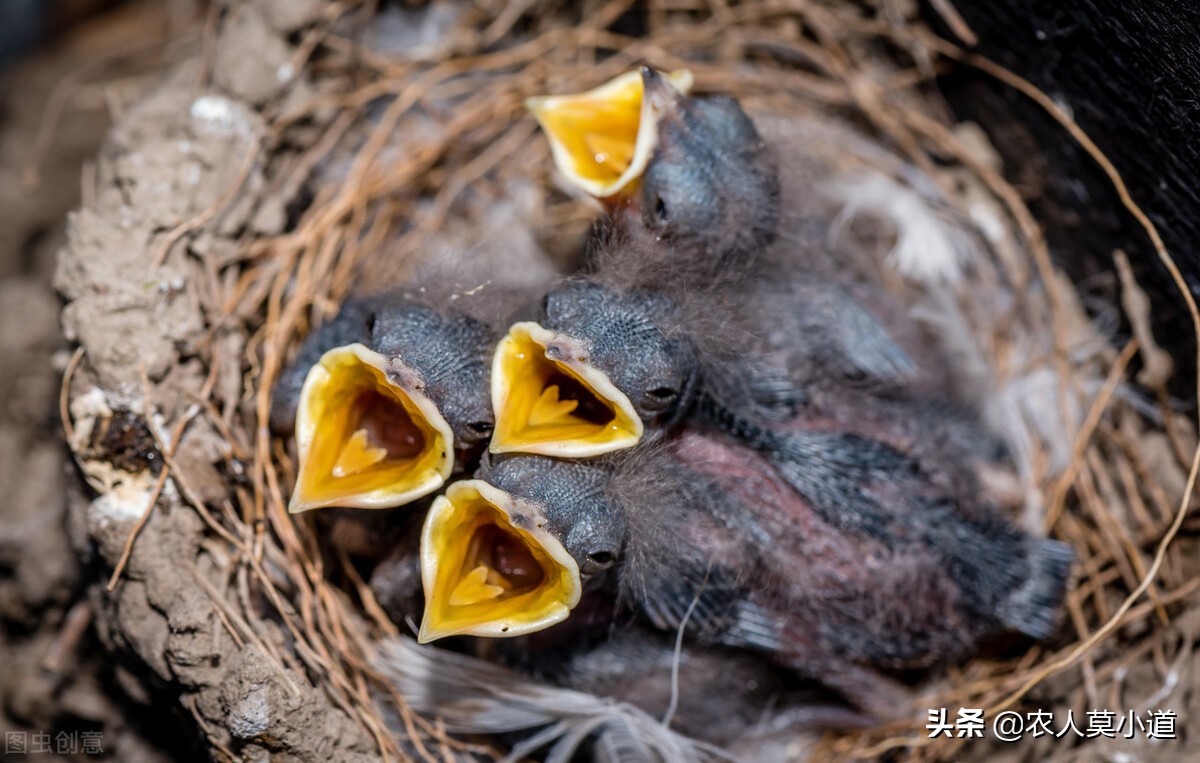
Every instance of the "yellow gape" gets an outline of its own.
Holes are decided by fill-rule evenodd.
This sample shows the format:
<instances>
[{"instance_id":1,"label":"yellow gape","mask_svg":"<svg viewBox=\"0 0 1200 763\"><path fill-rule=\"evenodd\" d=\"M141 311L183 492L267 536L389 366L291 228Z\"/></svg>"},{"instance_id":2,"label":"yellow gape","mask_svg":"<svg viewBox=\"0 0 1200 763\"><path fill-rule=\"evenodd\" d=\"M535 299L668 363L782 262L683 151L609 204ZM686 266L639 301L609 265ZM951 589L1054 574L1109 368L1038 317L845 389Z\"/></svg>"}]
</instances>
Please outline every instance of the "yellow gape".
<instances>
[{"instance_id":1,"label":"yellow gape","mask_svg":"<svg viewBox=\"0 0 1200 763\"><path fill-rule=\"evenodd\" d=\"M640 177L650 159L657 140L656 116L643 97L643 81L638 70L622 75L595 89L579 94L530 98L525 103L546 133L554 160L560 172L573 184L597 198L608 198L619 193ZM692 75L687 69L665 75L671 85L685 95L692 87Z\"/></svg>"},{"instance_id":2,"label":"yellow gape","mask_svg":"<svg viewBox=\"0 0 1200 763\"><path fill-rule=\"evenodd\" d=\"M644 426L628 397L617 388L602 371L590 364L579 342L530 322L514 324L498 345L493 360L491 384L495 426L490 448L493 453L520 452L568 458L590 457L630 447L640 441Z\"/></svg>"},{"instance_id":3,"label":"yellow gape","mask_svg":"<svg viewBox=\"0 0 1200 763\"><path fill-rule=\"evenodd\" d=\"M453 466L453 437L450 428L433 403L419 391L407 389L389 378L389 359L358 343L328 350L307 375L300 396L295 427L300 469L288 509L294 513L322 507L385 508L400 506L437 490L445 481Z\"/></svg>"},{"instance_id":4,"label":"yellow gape","mask_svg":"<svg viewBox=\"0 0 1200 763\"><path fill-rule=\"evenodd\" d=\"M418 639L422 643L453 635L508 637L531 633L565 620L580 598L582 588L578 566L555 537L544 530L545 518L536 506L517 499L479 479L454 483L434 501L423 527L420 558L426 604Z\"/></svg>"}]
</instances>

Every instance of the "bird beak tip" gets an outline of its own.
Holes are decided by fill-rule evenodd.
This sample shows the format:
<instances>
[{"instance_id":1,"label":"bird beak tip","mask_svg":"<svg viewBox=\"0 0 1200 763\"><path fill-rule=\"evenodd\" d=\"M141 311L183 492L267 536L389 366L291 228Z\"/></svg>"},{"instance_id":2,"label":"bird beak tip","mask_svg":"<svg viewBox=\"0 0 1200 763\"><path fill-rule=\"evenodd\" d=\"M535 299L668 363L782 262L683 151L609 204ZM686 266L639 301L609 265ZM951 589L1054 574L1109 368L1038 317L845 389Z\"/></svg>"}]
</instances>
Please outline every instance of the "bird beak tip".
<instances>
[{"instance_id":1,"label":"bird beak tip","mask_svg":"<svg viewBox=\"0 0 1200 763\"><path fill-rule=\"evenodd\" d=\"M668 113L678 110L684 97L690 90L693 83L693 78L689 70L680 70L665 75L649 67L642 67L643 97L645 104L649 109L650 115L643 113L642 120L649 118L655 120Z\"/></svg>"},{"instance_id":2,"label":"bird beak tip","mask_svg":"<svg viewBox=\"0 0 1200 763\"><path fill-rule=\"evenodd\" d=\"M657 88L664 86L664 79L661 74L651 67L647 65L640 66L640 74L643 85L644 91L648 93Z\"/></svg>"},{"instance_id":3,"label":"bird beak tip","mask_svg":"<svg viewBox=\"0 0 1200 763\"><path fill-rule=\"evenodd\" d=\"M317 507L309 505L306 501L298 500L294 494L288 505L288 514L294 514L304 513Z\"/></svg>"},{"instance_id":4,"label":"bird beak tip","mask_svg":"<svg viewBox=\"0 0 1200 763\"><path fill-rule=\"evenodd\" d=\"M545 96L538 96L526 98L523 103L525 109L533 115L540 123L544 113L548 107L549 98Z\"/></svg>"},{"instance_id":5,"label":"bird beak tip","mask_svg":"<svg viewBox=\"0 0 1200 763\"><path fill-rule=\"evenodd\" d=\"M417 642L420 644L427 644L440 639L447 635L443 633L438 629L430 624L430 615L428 609L423 617L417 636Z\"/></svg>"}]
</instances>

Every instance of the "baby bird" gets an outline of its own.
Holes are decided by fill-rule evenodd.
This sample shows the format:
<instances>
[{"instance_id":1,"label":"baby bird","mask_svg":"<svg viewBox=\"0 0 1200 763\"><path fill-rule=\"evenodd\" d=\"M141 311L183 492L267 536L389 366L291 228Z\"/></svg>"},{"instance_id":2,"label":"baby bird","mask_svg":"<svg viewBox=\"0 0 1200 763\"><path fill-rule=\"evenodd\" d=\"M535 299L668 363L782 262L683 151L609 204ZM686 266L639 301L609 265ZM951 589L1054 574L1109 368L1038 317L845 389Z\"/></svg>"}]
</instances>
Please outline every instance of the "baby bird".
<instances>
[{"instance_id":1,"label":"baby bird","mask_svg":"<svg viewBox=\"0 0 1200 763\"><path fill-rule=\"evenodd\" d=\"M422 528L420 558L425 607L418 638L422 643L453 635L510 637L536 632L567 619L586 589L597 584L619 556L627 529L621 514L570 516L562 513L546 514L546 506L593 504L605 487L605 474L578 461L551 462L539 456L485 463L476 479L453 483L432 504ZM542 461L553 463L561 479L542 481Z\"/></svg>"},{"instance_id":2,"label":"baby bird","mask_svg":"<svg viewBox=\"0 0 1200 763\"><path fill-rule=\"evenodd\" d=\"M976 650L983 640L1012 629L1040 638L1050 633L1072 556L1064 545L1027 536L993 510L958 507L928 485L923 494L909 498L904 515L876 532L850 531L832 524L755 452L719 433L687 429L658 449L639 449L609 471L601 464L572 464L536 457L511 457L509 469L522 475L514 490L536 485L536 503L548 526L625 524L623 554L614 568L621 597L656 627L672 633L681 628L700 644L724 645L761 653L805 677L821 681L871 717L892 717L904 695L888 673L928 668L964 657ZM560 502L583 468L607 474L605 491ZM901 465L887 464L862 491L886 500L898 497L886 484ZM829 491L854 499L860 473L828 474ZM593 549L585 545L574 548L572 558L584 561Z\"/></svg>"},{"instance_id":3,"label":"baby bird","mask_svg":"<svg viewBox=\"0 0 1200 763\"><path fill-rule=\"evenodd\" d=\"M685 71L665 75L643 66L638 76L631 72L585 94L531 99L529 106L547 134L556 164L568 181L602 200L616 224L662 243L671 263L712 277L731 266L741 267L774 239L780 209L779 186L773 155L738 102L726 96L690 97L691 75ZM615 162L622 170L618 177L602 171ZM598 167L596 157L605 157L606 165Z\"/></svg>"},{"instance_id":4,"label":"baby bird","mask_svg":"<svg viewBox=\"0 0 1200 763\"><path fill-rule=\"evenodd\" d=\"M847 387L843 380L818 378L821 356L841 357L842 349L836 341L806 344L806 336L777 349L790 357L782 374L757 368L753 355L737 360L716 345L720 330L684 332L677 323L662 323L673 308L656 293L636 290L623 293L593 283L577 282L547 297L543 321L556 336L599 337L601 341L582 341L574 357L599 367L618 390L637 400L662 399L667 405L645 419L659 438L686 415L691 421L683 428L722 432L755 454L765 468L770 468L832 529L889 543L893 537L926 542L960 576L982 576L974 546L931 537L919 521L943 514L974 520L981 547L1000 530L978 477L982 470L1003 468L1002 449L974 418L944 402L917 399L898 393L890 397L879 389L891 377L891 359L909 357L878 328L877 341L861 343L855 366L872 368L870 347L883 347L877 368L884 380L869 388ZM497 404L497 436L506 431L507 408ZM1021 626L1033 636L1043 636L1048 626L1031 621ZM549 389L516 376L514 384L530 384L528 396ZM846 312L838 311L825 316L830 325L842 320ZM959 520L944 525L966 533ZM553 432L547 432L546 444L553 443ZM494 385L507 377L494 375Z\"/></svg>"},{"instance_id":5,"label":"baby bird","mask_svg":"<svg viewBox=\"0 0 1200 763\"><path fill-rule=\"evenodd\" d=\"M664 77L649 67L641 68L645 93L655 117L656 144L632 204L614 212L617 225L639 225L668 247L674 262L705 262L705 269L717 273L731 266L746 267L750 258L774 239L779 216L779 187L774 158L738 102L726 96L687 97L669 84Z\"/></svg>"},{"instance_id":6,"label":"baby bird","mask_svg":"<svg viewBox=\"0 0 1200 763\"><path fill-rule=\"evenodd\" d=\"M488 360L494 340L494 333L484 324L460 312L428 306L404 295L390 294L349 302L338 315L311 335L278 384L270 418L278 433L295 432L299 462L297 481L289 509L294 512L323 507L384 508L402 505L437 490L457 467L469 466L494 427L488 395Z\"/></svg>"},{"instance_id":7,"label":"baby bird","mask_svg":"<svg viewBox=\"0 0 1200 763\"><path fill-rule=\"evenodd\" d=\"M788 418L812 397L832 406L837 389L848 383L864 391L906 393L939 388L941 364L913 340L913 352L896 342L868 310L836 288L796 279L769 289L713 289L674 296L650 288L613 283L614 279L595 277L566 283L546 295L538 321L515 324L497 347L492 374L492 396L496 428L490 447L492 453L523 452L562 457L589 457L624 449L644 440L651 441L684 419L700 396L754 406L765 416Z\"/></svg>"},{"instance_id":8,"label":"baby bird","mask_svg":"<svg viewBox=\"0 0 1200 763\"><path fill-rule=\"evenodd\" d=\"M492 368L492 400L497 426L489 448L492 453L521 452L572 458L589 457L633 446L647 434L667 429L686 411L699 364L691 342L663 331L676 310L671 299L648 290L634 290L619 296L584 282L571 282L545 296L539 321L516 323L497 347Z\"/></svg>"},{"instance_id":9,"label":"baby bird","mask_svg":"<svg viewBox=\"0 0 1200 763\"><path fill-rule=\"evenodd\" d=\"M609 216L598 222L587 247L592 279L620 291L655 289L679 303L698 302L690 316L682 310L676 324L712 317L706 330L721 341L740 331L735 358L755 351L754 341L802 386L818 380L883 382L885 386L947 396L946 364L927 349L929 343L906 310L879 286L860 282L862 262L849 262L827 250L832 223L815 197L813 184L832 171L804 143L804 131L771 115L760 115L771 137L768 142L738 102L725 96L693 97L677 80L642 67L643 94L636 133L646 156L631 163L641 174L608 201ZM555 159L568 178L577 178L563 158L581 161L591 138L623 120L610 114L618 80L629 80L630 74L588 94L537 100L536 112L554 148ZM580 122L578 113L593 113L595 120Z\"/></svg>"},{"instance_id":10,"label":"baby bird","mask_svg":"<svg viewBox=\"0 0 1200 763\"><path fill-rule=\"evenodd\" d=\"M654 140L641 175L608 205L610 216L598 224L589 245L592 272L585 282L565 285L547 296L539 323L517 323L498 349L492 379L497 430L491 452L525 452L564 457L590 457L627 448L670 427L686 414L696 391L704 388L710 398L753 401L765 416L790 416L801 403L838 407L838 388L847 385L881 394L950 397L946 365L928 346L914 322L880 290L814 274L813 263L827 259L796 250L788 236L774 243L780 222L781 199L777 160L737 101L725 97L692 98L676 82L644 67L638 141L652 129ZM548 99L536 109L561 164L571 138L581 146L606 123L554 118L560 109L571 116L612 102L612 94L603 88L582 96Z\"/></svg>"}]
</instances>

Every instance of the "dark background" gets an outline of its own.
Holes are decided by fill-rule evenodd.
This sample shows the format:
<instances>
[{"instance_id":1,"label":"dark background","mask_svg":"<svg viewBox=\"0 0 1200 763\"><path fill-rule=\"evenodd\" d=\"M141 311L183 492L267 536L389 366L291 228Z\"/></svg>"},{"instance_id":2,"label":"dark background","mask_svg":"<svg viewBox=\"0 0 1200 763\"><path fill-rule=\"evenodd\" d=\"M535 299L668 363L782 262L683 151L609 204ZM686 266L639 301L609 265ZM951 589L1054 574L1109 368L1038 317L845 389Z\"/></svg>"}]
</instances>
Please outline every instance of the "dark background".
<instances>
[{"instance_id":1,"label":"dark background","mask_svg":"<svg viewBox=\"0 0 1200 763\"><path fill-rule=\"evenodd\" d=\"M975 50L1025 78L1066 108L1120 171L1133 197L1152 219L1195 295L1200 287L1200 5L1195 0L952 0L980 41ZM1131 255L1138 278L1153 297L1157 339L1170 349L1181 367L1179 395L1194 396L1194 339L1191 323L1176 290L1145 234L1121 204L1107 177L1052 118L1026 97L975 72L957 71L941 83L945 97L961 118L974 120L986 129L1005 158L1007 176L1033 203L1034 212L1042 220L1055 258L1078 280L1101 291L1113 288L1111 252L1119 247ZM930 5L925 8L927 17L944 36L955 38Z\"/></svg>"}]
</instances>

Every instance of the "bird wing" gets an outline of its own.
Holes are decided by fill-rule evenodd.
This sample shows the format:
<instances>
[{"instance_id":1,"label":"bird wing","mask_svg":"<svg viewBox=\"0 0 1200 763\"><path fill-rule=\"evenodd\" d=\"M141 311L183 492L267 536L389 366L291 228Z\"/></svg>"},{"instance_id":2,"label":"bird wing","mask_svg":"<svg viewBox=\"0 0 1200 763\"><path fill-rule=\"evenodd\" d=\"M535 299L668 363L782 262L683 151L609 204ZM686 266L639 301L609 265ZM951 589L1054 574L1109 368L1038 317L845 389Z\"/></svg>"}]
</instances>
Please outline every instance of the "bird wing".
<instances>
[{"instance_id":1,"label":"bird wing","mask_svg":"<svg viewBox=\"0 0 1200 763\"><path fill-rule=\"evenodd\" d=\"M895 384L902 384L912 379L917 371L914 361L874 315L839 287L829 284L810 293L811 301L805 308L821 315L831 345L827 353L841 365L843 373L862 375L873 381Z\"/></svg>"}]
</instances>

